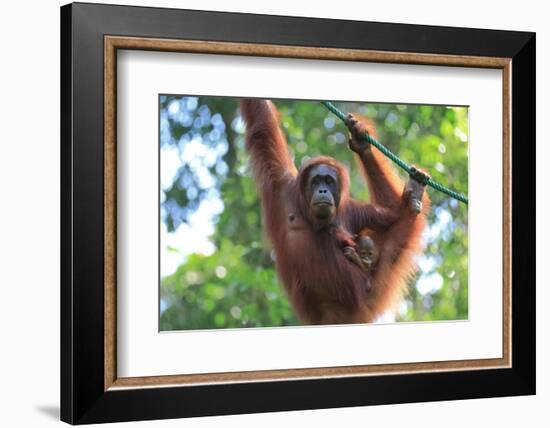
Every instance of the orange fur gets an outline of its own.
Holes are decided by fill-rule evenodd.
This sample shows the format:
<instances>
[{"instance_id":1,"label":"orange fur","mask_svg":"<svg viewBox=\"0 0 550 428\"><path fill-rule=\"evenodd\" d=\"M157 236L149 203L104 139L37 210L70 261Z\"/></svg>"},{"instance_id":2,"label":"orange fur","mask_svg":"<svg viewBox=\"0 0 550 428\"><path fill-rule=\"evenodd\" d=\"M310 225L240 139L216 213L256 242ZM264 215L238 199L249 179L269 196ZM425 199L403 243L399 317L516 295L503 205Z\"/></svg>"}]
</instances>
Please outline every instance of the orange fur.
<instances>
[{"instance_id":1,"label":"orange fur","mask_svg":"<svg viewBox=\"0 0 550 428\"><path fill-rule=\"evenodd\" d=\"M361 170L366 178L371 196L371 204L349 198L349 173L343 165L330 157L317 157L306 163L297 171L288 153L287 143L281 130L276 109L272 103L266 100L246 99L241 101L241 112L247 125L246 148L250 155L252 172L260 192L266 232L275 249L277 270L292 305L298 316L304 323L326 324L371 322L378 316L395 305L406 290L406 279L415 272L414 255L421 251L421 236L426 224L426 214L429 208L429 199L424 192L422 213L415 215L410 211L402 196L404 184L394 172L388 160L374 149L358 157ZM319 164L328 164L338 171L341 185L341 198L333 224L321 227L311 217L304 196L304 184L310 169ZM373 272L366 272L345 258L339 244L338 227L354 235L367 228L379 248L379 260ZM365 130L374 133L372 125L364 122Z\"/></svg>"}]
</instances>

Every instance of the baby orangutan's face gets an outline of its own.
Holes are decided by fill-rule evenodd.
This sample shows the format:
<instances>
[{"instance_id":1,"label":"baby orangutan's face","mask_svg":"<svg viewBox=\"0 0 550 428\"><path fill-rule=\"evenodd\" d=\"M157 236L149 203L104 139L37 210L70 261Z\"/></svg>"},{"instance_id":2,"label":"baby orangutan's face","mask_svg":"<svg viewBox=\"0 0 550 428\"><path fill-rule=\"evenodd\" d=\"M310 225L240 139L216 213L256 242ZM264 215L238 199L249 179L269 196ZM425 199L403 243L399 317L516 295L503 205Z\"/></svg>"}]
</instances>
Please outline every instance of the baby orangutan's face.
<instances>
[{"instance_id":1,"label":"baby orangutan's face","mask_svg":"<svg viewBox=\"0 0 550 428\"><path fill-rule=\"evenodd\" d=\"M360 256L363 261L369 269L373 267L378 259L378 250L375 245L373 240L369 236L361 235L358 239L358 245L360 252Z\"/></svg>"}]
</instances>

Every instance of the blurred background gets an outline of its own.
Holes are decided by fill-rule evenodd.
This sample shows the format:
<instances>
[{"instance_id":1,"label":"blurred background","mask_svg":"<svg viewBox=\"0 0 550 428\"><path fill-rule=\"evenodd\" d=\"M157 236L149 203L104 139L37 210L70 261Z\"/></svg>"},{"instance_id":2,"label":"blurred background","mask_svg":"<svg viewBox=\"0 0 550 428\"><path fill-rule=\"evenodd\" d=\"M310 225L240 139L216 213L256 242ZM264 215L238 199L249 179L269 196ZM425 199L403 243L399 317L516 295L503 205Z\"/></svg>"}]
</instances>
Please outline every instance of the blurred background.
<instances>
[{"instance_id":1,"label":"blurred background","mask_svg":"<svg viewBox=\"0 0 550 428\"><path fill-rule=\"evenodd\" d=\"M239 115L237 99L220 97L196 97L160 95L160 261L161 269L160 292L160 330L256 327L299 325L278 281L270 247L263 234L261 210L257 192L248 168L248 158L244 148L245 125ZM426 252L418 260L419 272L410 282L408 295L396 310L383 315L377 322L460 320L468 318L468 263L467 206L428 187L432 205L425 237ZM464 107L362 103L334 103L344 112L355 112L371 118L376 123L379 140L404 160L428 170L435 180L465 194L468 190L468 109ZM347 166L350 172L352 197L367 201L368 189L347 146L348 134L344 125L319 102L275 100L291 153L297 166L309 158L320 154L334 157Z\"/></svg>"}]
</instances>

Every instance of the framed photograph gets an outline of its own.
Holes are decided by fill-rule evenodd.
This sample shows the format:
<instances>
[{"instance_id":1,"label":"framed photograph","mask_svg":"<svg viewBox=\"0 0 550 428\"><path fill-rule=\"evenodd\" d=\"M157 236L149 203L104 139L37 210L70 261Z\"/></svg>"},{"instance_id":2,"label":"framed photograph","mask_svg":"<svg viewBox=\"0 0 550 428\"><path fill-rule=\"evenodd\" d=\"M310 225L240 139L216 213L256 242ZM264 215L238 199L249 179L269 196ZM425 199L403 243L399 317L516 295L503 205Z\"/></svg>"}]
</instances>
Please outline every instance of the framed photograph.
<instances>
[{"instance_id":1,"label":"framed photograph","mask_svg":"<svg viewBox=\"0 0 550 428\"><path fill-rule=\"evenodd\" d=\"M535 394L535 33L75 3L61 7L61 275L61 420L76 424Z\"/></svg>"}]
</instances>

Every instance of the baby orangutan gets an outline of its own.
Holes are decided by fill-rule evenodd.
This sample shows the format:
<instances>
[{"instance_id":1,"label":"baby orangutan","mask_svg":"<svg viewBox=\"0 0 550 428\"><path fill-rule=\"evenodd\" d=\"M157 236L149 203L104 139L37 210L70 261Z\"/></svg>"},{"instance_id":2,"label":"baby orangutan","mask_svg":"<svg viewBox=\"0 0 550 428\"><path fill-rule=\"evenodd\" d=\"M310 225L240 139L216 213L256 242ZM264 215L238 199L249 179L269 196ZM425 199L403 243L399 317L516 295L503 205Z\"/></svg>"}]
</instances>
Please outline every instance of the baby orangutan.
<instances>
[{"instance_id":1,"label":"baby orangutan","mask_svg":"<svg viewBox=\"0 0 550 428\"><path fill-rule=\"evenodd\" d=\"M358 234L353 236L342 228L338 228L336 232L337 240L342 249L344 254L348 260L355 264L365 272L368 272L374 269L380 253L380 249L374 242L375 233L369 229L365 228Z\"/></svg>"},{"instance_id":2,"label":"baby orangutan","mask_svg":"<svg viewBox=\"0 0 550 428\"><path fill-rule=\"evenodd\" d=\"M364 229L356 238L356 242L359 249L359 257L362 264L363 269L369 271L375 268L378 258L379 254L379 250L374 241L369 234L369 229ZM343 252L346 254L346 251Z\"/></svg>"}]
</instances>

